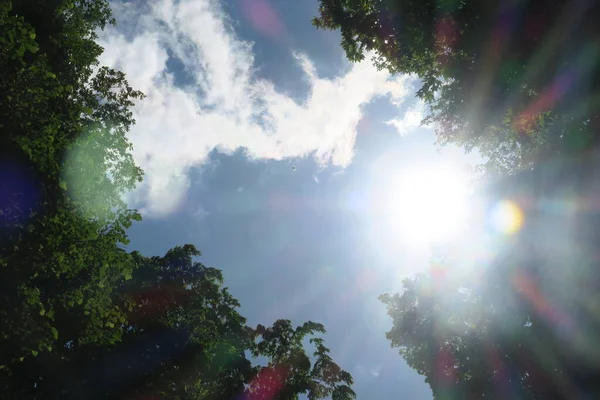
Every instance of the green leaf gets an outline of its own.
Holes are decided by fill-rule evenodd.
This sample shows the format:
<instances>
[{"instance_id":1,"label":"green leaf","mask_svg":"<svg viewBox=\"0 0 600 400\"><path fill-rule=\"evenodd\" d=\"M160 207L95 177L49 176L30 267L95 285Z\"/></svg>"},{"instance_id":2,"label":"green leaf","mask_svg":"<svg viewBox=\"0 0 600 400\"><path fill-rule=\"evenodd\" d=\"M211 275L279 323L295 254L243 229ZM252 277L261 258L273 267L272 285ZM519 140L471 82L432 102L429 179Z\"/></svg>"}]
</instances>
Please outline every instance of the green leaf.
<instances>
[{"instance_id":1,"label":"green leaf","mask_svg":"<svg viewBox=\"0 0 600 400\"><path fill-rule=\"evenodd\" d=\"M52 331L53 337L55 340L58 339L58 331L55 327L51 327Z\"/></svg>"}]
</instances>

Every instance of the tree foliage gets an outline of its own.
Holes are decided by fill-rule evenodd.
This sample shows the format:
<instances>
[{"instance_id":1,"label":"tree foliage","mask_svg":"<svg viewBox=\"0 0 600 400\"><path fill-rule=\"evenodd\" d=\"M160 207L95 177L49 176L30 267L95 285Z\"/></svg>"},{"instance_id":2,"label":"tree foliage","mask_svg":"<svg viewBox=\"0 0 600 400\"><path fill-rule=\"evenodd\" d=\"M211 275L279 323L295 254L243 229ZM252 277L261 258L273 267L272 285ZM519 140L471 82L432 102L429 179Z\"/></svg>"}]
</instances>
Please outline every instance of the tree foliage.
<instances>
[{"instance_id":1,"label":"tree foliage","mask_svg":"<svg viewBox=\"0 0 600 400\"><path fill-rule=\"evenodd\" d=\"M239 303L223 286L222 271L207 267L193 259L201 254L191 244L169 250L164 257L144 257L136 251L130 255L135 266L131 277L119 286L113 304L123 311L124 317L118 322L105 321L106 325L121 332L121 340L110 345L78 341L76 314L72 313L58 329L59 344L54 351L11 365L13 376L3 390L15 399L81 398L98 399L128 398L171 399L298 399L300 394L305 394L311 399L323 399L333 395L335 399L351 399L355 396L349 386L353 379L330 358L321 338L313 335L326 332L322 325L310 321L294 329L289 320L278 320L269 328L260 325L255 329L250 328L237 310ZM313 361L304 346L303 341L310 336L316 347ZM252 356L269 360L266 366L253 365Z\"/></svg>"},{"instance_id":2,"label":"tree foliage","mask_svg":"<svg viewBox=\"0 0 600 400\"><path fill-rule=\"evenodd\" d=\"M434 123L439 143L455 143L469 150L476 148L489 159L485 165L487 172L510 173L531 168L535 162L559 155L571 156L597 141L598 118L599 60L596 22L600 14L600 8L596 2L572 2L563 0L483 1L423 0L320 0L319 16L312 23L319 28L341 30L343 47L350 61L359 61L371 54L376 65L393 73L415 74L423 84L416 95L431 107L426 121Z\"/></svg>"},{"instance_id":3,"label":"tree foliage","mask_svg":"<svg viewBox=\"0 0 600 400\"><path fill-rule=\"evenodd\" d=\"M133 122L130 106L142 95L129 87L122 73L105 68L94 71L101 48L94 42L96 29L102 28L110 19L109 3L101 1L21 1L15 3L3 0L0 7L0 23L2 27L0 68L3 78L0 83L0 127L2 131L1 151L3 183L1 204L0 279L2 290L0 301L0 316L7 328L0 337L0 366L56 347L59 320L79 313L81 329L78 340L84 342L115 342L120 336L119 329L109 328L107 323L117 326L125 315L112 304L111 297L116 284L131 272L131 257L118 246L128 244L126 230L140 215L124 207L120 196L142 178L128 151L130 146L125 134ZM80 148L94 149L83 154Z\"/></svg>"},{"instance_id":4,"label":"tree foliage","mask_svg":"<svg viewBox=\"0 0 600 400\"><path fill-rule=\"evenodd\" d=\"M0 0L0 295L0 397L15 399L145 398L164 399L263 399L269 392L276 399L296 399L303 393L316 400L329 396L341 400L354 398L351 376L334 363L317 334L325 332L323 326L310 322L293 329L290 320L277 320L272 327L251 329L238 311L239 303L223 286L222 272L195 261L200 254L192 244L173 248L162 257L145 257L137 252L127 252L127 229L142 216L125 205L121 197L142 180L142 171L135 165L126 133L134 123L132 108L144 95L130 87L123 73L97 64L103 49L96 43L97 31L114 22L107 0ZM315 354L308 355L304 346L309 337L315 343ZM258 366L252 356L264 358L269 365Z\"/></svg>"}]
</instances>

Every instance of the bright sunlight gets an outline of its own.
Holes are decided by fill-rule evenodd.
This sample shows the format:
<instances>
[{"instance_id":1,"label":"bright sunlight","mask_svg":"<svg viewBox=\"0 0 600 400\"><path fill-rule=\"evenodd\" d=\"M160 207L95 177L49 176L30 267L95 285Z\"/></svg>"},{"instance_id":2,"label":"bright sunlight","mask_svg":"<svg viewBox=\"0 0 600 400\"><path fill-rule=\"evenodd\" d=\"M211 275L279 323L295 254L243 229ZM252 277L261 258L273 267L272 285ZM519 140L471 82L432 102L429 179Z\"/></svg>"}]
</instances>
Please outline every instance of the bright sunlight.
<instances>
[{"instance_id":1,"label":"bright sunlight","mask_svg":"<svg viewBox=\"0 0 600 400\"><path fill-rule=\"evenodd\" d=\"M400 235L403 240L412 244L421 245L444 240L457 233L463 225L467 206L467 175L457 168L447 165L438 165L413 169L399 173L386 185L378 190L379 201L385 208L385 213L390 215L389 223L394 235Z\"/></svg>"}]
</instances>

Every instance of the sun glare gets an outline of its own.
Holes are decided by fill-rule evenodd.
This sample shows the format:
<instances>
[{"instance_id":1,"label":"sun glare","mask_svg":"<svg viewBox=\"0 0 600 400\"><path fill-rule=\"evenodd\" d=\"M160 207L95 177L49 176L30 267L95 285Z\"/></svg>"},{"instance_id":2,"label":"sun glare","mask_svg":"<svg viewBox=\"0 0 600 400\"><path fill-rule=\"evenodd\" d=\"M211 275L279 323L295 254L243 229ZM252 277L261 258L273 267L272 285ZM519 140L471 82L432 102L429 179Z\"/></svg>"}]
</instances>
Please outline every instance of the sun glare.
<instances>
[{"instance_id":1,"label":"sun glare","mask_svg":"<svg viewBox=\"0 0 600 400\"><path fill-rule=\"evenodd\" d=\"M401 173L387 188L383 188L380 194L390 216L390 222L393 230L400 234L402 239L414 244L424 244L447 239L458 232L464 224L465 215L467 204L467 177L457 169L446 166L439 166L434 168L417 169Z\"/></svg>"},{"instance_id":2,"label":"sun glare","mask_svg":"<svg viewBox=\"0 0 600 400\"><path fill-rule=\"evenodd\" d=\"M496 204L493 209L490 217L492 225L495 231L505 234L512 234L519 231L523 223L524 217L523 213L519 206L515 202L505 200Z\"/></svg>"}]
</instances>

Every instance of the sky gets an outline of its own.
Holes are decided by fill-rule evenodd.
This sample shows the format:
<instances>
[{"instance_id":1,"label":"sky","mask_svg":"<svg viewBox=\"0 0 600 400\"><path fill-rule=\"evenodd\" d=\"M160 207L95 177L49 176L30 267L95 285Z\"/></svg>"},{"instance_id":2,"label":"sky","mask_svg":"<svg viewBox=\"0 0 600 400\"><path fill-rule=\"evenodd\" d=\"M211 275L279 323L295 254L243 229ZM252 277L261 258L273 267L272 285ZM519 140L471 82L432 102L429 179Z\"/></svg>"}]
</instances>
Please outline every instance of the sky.
<instances>
[{"instance_id":1,"label":"sky","mask_svg":"<svg viewBox=\"0 0 600 400\"><path fill-rule=\"evenodd\" d=\"M419 84L413 76L392 76L373 67L369 60L355 64L348 63L340 46L340 33L317 30L309 23L318 10L318 0L155 0L111 2L118 24L99 35L105 50L100 62L126 72L130 84L148 96L135 107L136 124L130 132L134 157L145 172L144 183L126 198L130 206L140 209L145 220L130 229L132 246L147 255L162 255L172 246L193 243L204 253L200 262L224 270L226 285L242 304L241 311L250 325L269 324L282 317L299 324L307 320L323 323L327 330L325 339L334 359L354 376L357 399L432 399L431 392L423 377L410 369L384 336L392 325L377 297L381 294L400 291L401 280L427 268L427 249L399 236L411 234L393 228L389 215L380 211L381 200L399 175L433 164L450 163L461 166L470 162L456 149L437 150L433 129L419 125L425 108L414 96Z\"/></svg>"}]
</instances>

